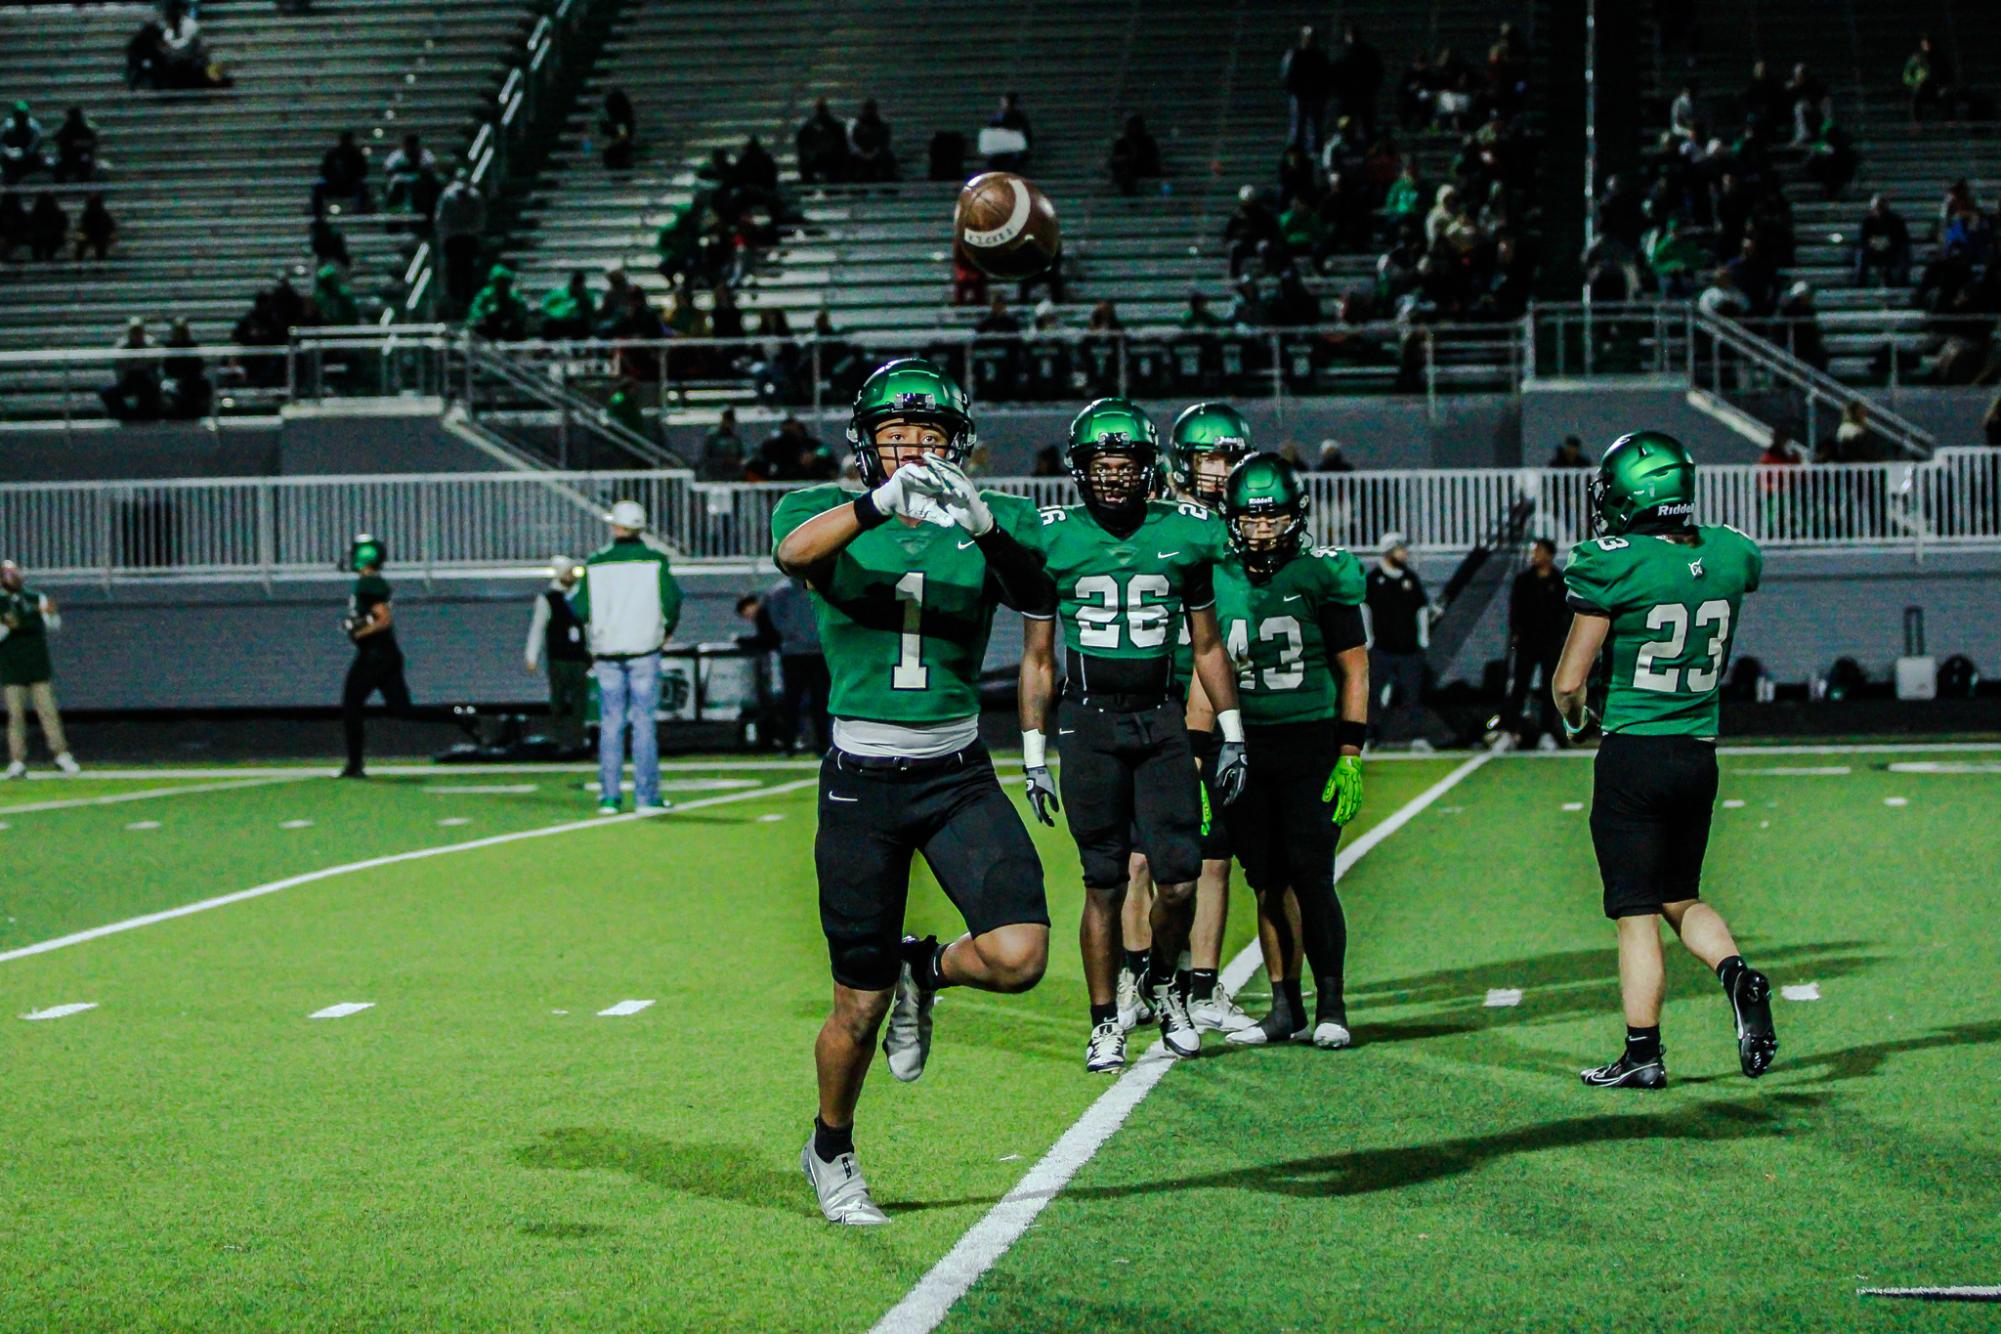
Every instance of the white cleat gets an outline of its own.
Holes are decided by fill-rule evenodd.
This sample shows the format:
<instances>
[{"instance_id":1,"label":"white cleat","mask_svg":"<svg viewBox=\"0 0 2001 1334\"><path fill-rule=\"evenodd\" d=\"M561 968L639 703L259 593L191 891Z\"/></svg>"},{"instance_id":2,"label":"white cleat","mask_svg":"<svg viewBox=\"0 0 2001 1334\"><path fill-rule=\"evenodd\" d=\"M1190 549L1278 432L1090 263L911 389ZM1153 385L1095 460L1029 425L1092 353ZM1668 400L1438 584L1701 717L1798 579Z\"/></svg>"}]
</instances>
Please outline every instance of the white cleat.
<instances>
[{"instance_id":1,"label":"white cleat","mask_svg":"<svg viewBox=\"0 0 2001 1334\"><path fill-rule=\"evenodd\" d=\"M1235 1045L1273 1045L1304 1040L1309 1036L1309 1030L1303 1026L1289 1032L1273 1025L1274 1016L1268 1014L1265 1019L1243 1029L1225 1034L1226 1041Z\"/></svg>"},{"instance_id":2,"label":"white cleat","mask_svg":"<svg viewBox=\"0 0 2001 1334\"><path fill-rule=\"evenodd\" d=\"M1322 1021L1315 1026L1312 1032L1312 1042L1315 1047L1324 1050L1334 1050L1349 1047L1353 1039L1348 1028L1341 1024L1331 1021Z\"/></svg>"},{"instance_id":3,"label":"white cleat","mask_svg":"<svg viewBox=\"0 0 2001 1334\"><path fill-rule=\"evenodd\" d=\"M636 805L635 814L642 816L656 816L663 815L672 809L672 802L663 800L657 803Z\"/></svg>"},{"instance_id":4,"label":"white cleat","mask_svg":"<svg viewBox=\"0 0 2001 1334\"><path fill-rule=\"evenodd\" d=\"M831 1162L823 1162L815 1152L810 1138L801 1153L801 1166L816 1194L822 1214L831 1223L853 1226L887 1225L892 1220L874 1203L859 1169L856 1154L852 1151L839 1155Z\"/></svg>"},{"instance_id":5,"label":"white cleat","mask_svg":"<svg viewBox=\"0 0 2001 1334\"><path fill-rule=\"evenodd\" d=\"M1253 1027L1256 1021L1243 1011L1227 988L1218 983L1211 998L1191 1003L1189 1007L1190 1016L1198 1029L1229 1034Z\"/></svg>"},{"instance_id":6,"label":"white cleat","mask_svg":"<svg viewBox=\"0 0 2001 1334\"><path fill-rule=\"evenodd\" d=\"M1556 752L1559 748L1556 737L1550 733L1542 733L1537 742L1536 746L1537 752Z\"/></svg>"},{"instance_id":7,"label":"white cleat","mask_svg":"<svg viewBox=\"0 0 2001 1334\"><path fill-rule=\"evenodd\" d=\"M911 966L906 962L901 967L885 1028L882 1046L891 1074L901 1082L914 1082L924 1073L932 1040L932 1012L936 993L923 990L916 984Z\"/></svg>"},{"instance_id":8,"label":"white cleat","mask_svg":"<svg viewBox=\"0 0 2001 1334\"><path fill-rule=\"evenodd\" d=\"M1115 1021L1107 1021L1093 1027L1087 1046L1087 1073L1105 1073L1118 1071L1126 1065L1126 1034Z\"/></svg>"},{"instance_id":9,"label":"white cleat","mask_svg":"<svg viewBox=\"0 0 2001 1334\"><path fill-rule=\"evenodd\" d=\"M1201 1052L1200 1033L1190 1016L1185 998L1171 982L1151 988L1150 1003L1157 1016L1163 1045L1171 1055L1180 1058L1196 1057Z\"/></svg>"},{"instance_id":10,"label":"white cleat","mask_svg":"<svg viewBox=\"0 0 2001 1334\"><path fill-rule=\"evenodd\" d=\"M55 764L64 774L74 776L82 773L81 766L71 753L65 751L53 757Z\"/></svg>"},{"instance_id":11,"label":"white cleat","mask_svg":"<svg viewBox=\"0 0 2001 1334\"><path fill-rule=\"evenodd\" d=\"M1142 977L1121 966L1118 977L1116 997L1119 1025L1124 1032L1131 1032L1140 1025L1153 1022L1155 1017L1152 1007L1148 1004Z\"/></svg>"},{"instance_id":12,"label":"white cleat","mask_svg":"<svg viewBox=\"0 0 2001 1334\"><path fill-rule=\"evenodd\" d=\"M0 775L0 779L11 780L24 778L27 772L27 766L25 762L16 760L10 763Z\"/></svg>"},{"instance_id":13,"label":"white cleat","mask_svg":"<svg viewBox=\"0 0 2001 1334\"><path fill-rule=\"evenodd\" d=\"M1433 753L1435 748L1426 738L1418 737L1410 742L1409 749L1411 753L1424 754Z\"/></svg>"}]
</instances>

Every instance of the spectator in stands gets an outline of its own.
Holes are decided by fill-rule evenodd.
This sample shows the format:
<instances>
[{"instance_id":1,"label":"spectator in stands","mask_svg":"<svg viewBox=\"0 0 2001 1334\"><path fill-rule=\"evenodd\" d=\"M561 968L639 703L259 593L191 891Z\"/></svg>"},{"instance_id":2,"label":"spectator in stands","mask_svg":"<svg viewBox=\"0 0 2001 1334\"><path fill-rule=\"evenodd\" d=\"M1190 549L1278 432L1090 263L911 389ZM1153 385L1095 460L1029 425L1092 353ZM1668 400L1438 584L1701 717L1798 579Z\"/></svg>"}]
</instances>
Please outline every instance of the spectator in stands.
<instances>
[{"instance_id":1,"label":"spectator in stands","mask_svg":"<svg viewBox=\"0 0 2001 1334\"><path fill-rule=\"evenodd\" d=\"M1163 173L1159 145L1147 128L1143 116L1133 113L1127 117L1121 134L1112 144L1108 160L1109 171L1118 189L1125 194L1135 194L1140 180L1160 177Z\"/></svg>"},{"instance_id":2,"label":"spectator in stands","mask_svg":"<svg viewBox=\"0 0 2001 1334\"><path fill-rule=\"evenodd\" d=\"M1583 469L1593 467L1592 463L1584 454L1581 438L1576 435L1568 435L1561 442L1546 466L1553 469Z\"/></svg>"},{"instance_id":3,"label":"spectator in stands","mask_svg":"<svg viewBox=\"0 0 2001 1334\"><path fill-rule=\"evenodd\" d=\"M316 271L315 280L309 300L305 322L320 326L335 327L357 326L362 322L359 302L342 268L334 264L323 264Z\"/></svg>"},{"instance_id":4,"label":"spectator in stands","mask_svg":"<svg viewBox=\"0 0 2001 1334\"><path fill-rule=\"evenodd\" d=\"M10 261L14 250L29 245L30 212L15 190L0 191L0 262Z\"/></svg>"},{"instance_id":5,"label":"spectator in stands","mask_svg":"<svg viewBox=\"0 0 2001 1334\"><path fill-rule=\"evenodd\" d=\"M1643 253L1660 294L1670 299L1681 300L1691 295L1701 274L1712 265L1713 259L1705 245L1685 230L1680 217L1668 217L1665 224L1647 233L1643 240Z\"/></svg>"},{"instance_id":6,"label":"spectator in stands","mask_svg":"<svg viewBox=\"0 0 2001 1334\"><path fill-rule=\"evenodd\" d=\"M11 186L38 172L48 169L50 163L43 148L43 133L40 123L32 117L27 101L17 101L4 127L0 127L0 184Z\"/></svg>"},{"instance_id":7,"label":"spectator in stands","mask_svg":"<svg viewBox=\"0 0 2001 1334\"><path fill-rule=\"evenodd\" d=\"M1825 84L1803 61L1795 64L1791 77L1784 87L1785 98L1792 111L1794 132L1792 142L1794 146L1804 146L1812 141L1821 125L1832 118L1832 102Z\"/></svg>"},{"instance_id":8,"label":"spectator in stands","mask_svg":"<svg viewBox=\"0 0 2001 1334\"><path fill-rule=\"evenodd\" d=\"M1432 109L1437 122L1443 127L1464 132L1476 106L1477 79L1471 66L1450 47L1440 51L1434 64Z\"/></svg>"},{"instance_id":9,"label":"spectator in stands","mask_svg":"<svg viewBox=\"0 0 2001 1334\"><path fill-rule=\"evenodd\" d=\"M1462 216L1460 191L1453 184L1440 185L1436 193L1433 206L1426 216L1424 223L1424 239L1428 247L1436 247Z\"/></svg>"},{"instance_id":10,"label":"spectator in stands","mask_svg":"<svg viewBox=\"0 0 2001 1334\"><path fill-rule=\"evenodd\" d=\"M402 146L385 161L385 201L391 208L402 207L411 213L428 221L433 217L443 187L436 157L421 145L420 136L414 132L404 135Z\"/></svg>"},{"instance_id":11,"label":"spectator in stands","mask_svg":"<svg viewBox=\"0 0 2001 1334\"><path fill-rule=\"evenodd\" d=\"M1926 32L1919 36L1916 48L1907 59L1902 71L1902 82L1909 95L1909 114L1912 125L1920 123L1928 112L1939 110L1949 116L1952 73L1950 62L1936 47L1931 36Z\"/></svg>"},{"instance_id":12,"label":"spectator in stands","mask_svg":"<svg viewBox=\"0 0 2001 1334\"><path fill-rule=\"evenodd\" d=\"M1737 256L1729 260L1725 267L1752 316L1765 316L1774 312L1779 298L1781 275L1756 236L1746 236Z\"/></svg>"},{"instance_id":13,"label":"spectator in stands","mask_svg":"<svg viewBox=\"0 0 2001 1334\"><path fill-rule=\"evenodd\" d=\"M29 247L33 258L39 261L52 261L60 258L65 246L69 229L68 217L51 191L44 190L39 193L29 217L28 232Z\"/></svg>"},{"instance_id":14,"label":"spectator in stands","mask_svg":"<svg viewBox=\"0 0 2001 1334\"><path fill-rule=\"evenodd\" d=\"M871 98L864 101L858 114L847 123L846 141L851 179L866 182L888 182L898 180L897 164L891 144L892 134L891 128L881 115L877 101Z\"/></svg>"},{"instance_id":15,"label":"spectator in stands","mask_svg":"<svg viewBox=\"0 0 2001 1334\"><path fill-rule=\"evenodd\" d=\"M1290 259L1314 269L1330 249L1330 231L1318 211L1304 197L1294 196L1290 204L1279 217L1280 237Z\"/></svg>"},{"instance_id":16,"label":"spectator in stands","mask_svg":"<svg viewBox=\"0 0 2001 1334\"><path fill-rule=\"evenodd\" d=\"M1281 82L1288 101L1289 116L1288 143L1302 148L1310 157L1318 157L1328 98L1333 85L1334 70L1324 51L1318 45L1314 28L1308 25L1300 27L1298 43L1287 51L1281 62Z\"/></svg>"},{"instance_id":17,"label":"spectator in stands","mask_svg":"<svg viewBox=\"0 0 2001 1334\"><path fill-rule=\"evenodd\" d=\"M1237 208L1225 225L1224 240L1227 247L1229 272L1232 278L1240 277L1265 243L1279 241L1281 237L1278 219L1260 198L1256 186L1244 185L1239 191Z\"/></svg>"},{"instance_id":18,"label":"spectator in stands","mask_svg":"<svg viewBox=\"0 0 2001 1334\"><path fill-rule=\"evenodd\" d=\"M839 336L828 311L822 308L815 315L812 331L820 363L820 376L827 387L836 397L852 395L874 363L865 364L860 349Z\"/></svg>"},{"instance_id":19,"label":"spectator in stands","mask_svg":"<svg viewBox=\"0 0 2001 1334\"><path fill-rule=\"evenodd\" d=\"M99 133L81 107L70 107L64 121L53 136L57 154L52 177L58 182L88 182L96 177Z\"/></svg>"},{"instance_id":20,"label":"spectator in stands","mask_svg":"<svg viewBox=\"0 0 2001 1334\"><path fill-rule=\"evenodd\" d=\"M156 359L149 357L127 357L117 362L117 380L99 392L108 412L115 420L123 422L150 421L159 419L161 405L160 369ZM126 332L114 347L123 354L149 350L154 347L142 319L135 317L128 321Z\"/></svg>"},{"instance_id":21,"label":"spectator in stands","mask_svg":"<svg viewBox=\"0 0 2001 1334\"><path fill-rule=\"evenodd\" d=\"M1669 122L1671 133L1682 140L1692 140L1697 137L1699 124L1694 83L1684 83L1671 104Z\"/></svg>"},{"instance_id":22,"label":"spectator in stands","mask_svg":"<svg viewBox=\"0 0 2001 1334\"><path fill-rule=\"evenodd\" d=\"M1346 459L1342 444L1336 438L1328 437L1321 441L1313 468L1317 472L1341 474L1354 472L1353 465Z\"/></svg>"},{"instance_id":23,"label":"spectator in stands","mask_svg":"<svg viewBox=\"0 0 2001 1334\"><path fill-rule=\"evenodd\" d=\"M1808 154L1804 167L1805 176L1820 185L1828 199L1838 198L1854 178L1859 164L1859 156L1848 133L1830 117L1821 122L1814 136L1807 144Z\"/></svg>"},{"instance_id":24,"label":"spectator in stands","mask_svg":"<svg viewBox=\"0 0 2001 1334\"><path fill-rule=\"evenodd\" d=\"M811 369L809 352L794 341L788 318L782 309L767 309L759 313L756 332L761 341L748 368L761 401L768 403L789 403L810 396L805 389Z\"/></svg>"},{"instance_id":25,"label":"spectator in stands","mask_svg":"<svg viewBox=\"0 0 2001 1334\"><path fill-rule=\"evenodd\" d=\"M1040 448L1035 454L1030 473L1031 477L1044 478L1055 478L1069 475L1061 453L1054 444Z\"/></svg>"},{"instance_id":26,"label":"spectator in stands","mask_svg":"<svg viewBox=\"0 0 2001 1334\"><path fill-rule=\"evenodd\" d=\"M762 144L759 135L750 135L735 159L735 180L739 188L748 190L757 196L776 199L779 183L779 169L775 160Z\"/></svg>"},{"instance_id":27,"label":"spectator in stands","mask_svg":"<svg viewBox=\"0 0 2001 1334\"><path fill-rule=\"evenodd\" d=\"M814 113L798 127L795 137L795 148L800 179L805 184L835 183L849 178L850 170L847 129L831 112L828 100L823 97L816 100Z\"/></svg>"},{"instance_id":28,"label":"spectator in stands","mask_svg":"<svg viewBox=\"0 0 2001 1334\"><path fill-rule=\"evenodd\" d=\"M975 325L975 332L982 334L999 334L1006 335L1019 334L1021 327L1019 321L1012 315L1003 296L996 294L992 298L988 311Z\"/></svg>"},{"instance_id":29,"label":"spectator in stands","mask_svg":"<svg viewBox=\"0 0 2001 1334\"><path fill-rule=\"evenodd\" d=\"M117 229L116 223L106 206L103 194L94 192L88 198L79 219L74 255L77 261L85 259L87 254L94 254L99 261L107 258L109 248L115 238Z\"/></svg>"},{"instance_id":30,"label":"spectator in stands","mask_svg":"<svg viewBox=\"0 0 2001 1334\"><path fill-rule=\"evenodd\" d=\"M1419 51L1400 78L1398 93L1398 117L1400 125L1407 130L1419 129L1430 119L1432 101L1434 94L1434 76L1428 52Z\"/></svg>"},{"instance_id":31,"label":"spectator in stands","mask_svg":"<svg viewBox=\"0 0 2001 1334\"><path fill-rule=\"evenodd\" d=\"M1257 262L1239 283L1238 321L1256 327L1292 327L1314 323L1318 315L1318 304L1280 242L1269 241L1260 246Z\"/></svg>"},{"instance_id":32,"label":"spectator in stands","mask_svg":"<svg viewBox=\"0 0 2001 1334\"><path fill-rule=\"evenodd\" d=\"M489 271L487 284L475 297L467 313L466 324L471 331L488 340L505 342L523 340L528 336L529 312L526 304L515 288L513 270L505 264L495 264Z\"/></svg>"},{"instance_id":33,"label":"spectator in stands","mask_svg":"<svg viewBox=\"0 0 2001 1334\"><path fill-rule=\"evenodd\" d=\"M764 465L764 470L772 479L786 481L801 480L820 471L819 458L822 443L812 436L798 416L788 415L780 423L776 430L759 443L757 453Z\"/></svg>"},{"instance_id":34,"label":"spectator in stands","mask_svg":"<svg viewBox=\"0 0 2001 1334\"><path fill-rule=\"evenodd\" d=\"M357 145L355 131L343 130L336 144L323 156L319 176L312 189L312 213L314 217L322 216L329 201L352 203L357 211L367 213L372 207L367 183L368 167L367 154Z\"/></svg>"},{"instance_id":35,"label":"spectator in stands","mask_svg":"<svg viewBox=\"0 0 2001 1334\"><path fill-rule=\"evenodd\" d=\"M745 335L745 326L742 309L737 304L730 287L717 283L712 292L712 301L709 319L709 336L718 339L742 339ZM731 358L739 354L737 350L726 350L721 354Z\"/></svg>"},{"instance_id":36,"label":"spectator in stands","mask_svg":"<svg viewBox=\"0 0 2001 1334\"><path fill-rule=\"evenodd\" d=\"M1791 108L1785 82L1770 70L1768 63L1762 59L1754 62L1750 79L1740 99L1747 137L1753 140L1769 142L1778 136Z\"/></svg>"},{"instance_id":37,"label":"spectator in stands","mask_svg":"<svg viewBox=\"0 0 2001 1334\"><path fill-rule=\"evenodd\" d=\"M654 343L667 337L666 327L641 288L626 283L614 309L611 299L606 302L607 316L601 323L604 336L622 343ZM657 382L663 373L660 350L649 346L620 346L615 357L620 375L647 383Z\"/></svg>"},{"instance_id":38,"label":"spectator in stands","mask_svg":"<svg viewBox=\"0 0 2001 1334\"><path fill-rule=\"evenodd\" d=\"M1334 59L1331 72L1331 85L1338 104L1338 115L1352 120L1364 138L1374 138L1377 122L1377 103L1384 76L1384 67L1380 54L1362 36L1358 25L1351 21L1344 24L1341 52Z\"/></svg>"},{"instance_id":39,"label":"spectator in stands","mask_svg":"<svg viewBox=\"0 0 2001 1334\"><path fill-rule=\"evenodd\" d=\"M632 169L636 156L636 114L631 100L621 88L613 88L605 96L596 127L602 144L602 162L607 170L623 172Z\"/></svg>"},{"instance_id":40,"label":"spectator in stands","mask_svg":"<svg viewBox=\"0 0 2001 1334\"><path fill-rule=\"evenodd\" d=\"M309 242L316 269L319 264L331 263L338 264L344 272L352 272L352 257L343 231L323 217L311 220Z\"/></svg>"},{"instance_id":41,"label":"spectator in stands","mask_svg":"<svg viewBox=\"0 0 2001 1334\"><path fill-rule=\"evenodd\" d=\"M1089 314L1086 327L1089 332L1105 334L1122 332L1124 327L1117 313L1115 304L1109 300L1102 300L1094 304Z\"/></svg>"},{"instance_id":42,"label":"spectator in stands","mask_svg":"<svg viewBox=\"0 0 2001 1334\"><path fill-rule=\"evenodd\" d=\"M700 467L703 477L715 480L740 480L747 460L747 449L738 427L735 409L727 407L722 410L717 425L704 435Z\"/></svg>"},{"instance_id":43,"label":"spectator in stands","mask_svg":"<svg viewBox=\"0 0 2001 1334\"><path fill-rule=\"evenodd\" d=\"M480 191L471 181L467 169L461 166L439 198L433 218L433 237L444 262L445 290L448 314L464 309L474 294L481 239L485 224L485 201Z\"/></svg>"},{"instance_id":44,"label":"spectator in stands","mask_svg":"<svg viewBox=\"0 0 2001 1334\"><path fill-rule=\"evenodd\" d=\"M1906 221L1890 205L1884 195L1878 193L1872 197L1860 226L1855 256L1855 283L1859 286L1867 286L1873 278L1881 284L1893 287L1908 286L1910 279L1911 241Z\"/></svg>"},{"instance_id":45,"label":"spectator in stands","mask_svg":"<svg viewBox=\"0 0 2001 1334\"><path fill-rule=\"evenodd\" d=\"M542 299L540 309L540 337L549 340L579 340L591 338L596 324L597 316L586 273L582 270L574 270L565 285L550 289Z\"/></svg>"},{"instance_id":46,"label":"spectator in stands","mask_svg":"<svg viewBox=\"0 0 2001 1334\"><path fill-rule=\"evenodd\" d=\"M706 253L709 241L703 226L701 211L692 203L668 206L656 236L655 247L660 258L656 268L671 285L682 285L695 281L707 270Z\"/></svg>"},{"instance_id":47,"label":"spectator in stands","mask_svg":"<svg viewBox=\"0 0 2001 1334\"><path fill-rule=\"evenodd\" d=\"M1829 358L1818 319L1813 290L1804 282L1794 282L1781 297L1776 313L1778 325L1771 336L1771 341L1783 346L1795 357L1817 370L1827 371Z\"/></svg>"},{"instance_id":48,"label":"spectator in stands","mask_svg":"<svg viewBox=\"0 0 2001 1334\"><path fill-rule=\"evenodd\" d=\"M213 398L213 389L202 358L185 350L197 347L188 319L177 318L171 322L169 334L160 346L166 354L161 361L162 383L162 415L168 419L191 420L205 416L210 410Z\"/></svg>"},{"instance_id":49,"label":"spectator in stands","mask_svg":"<svg viewBox=\"0 0 2001 1334\"><path fill-rule=\"evenodd\" d=\"M615 382L613 390L607 400L605 411L609 419L634 434L648 439L652 438L646 419L640 391L636 381L629 377L621 377Z\"/></svg>"},{"instance_id":50,"label":"spectator in stands","mask_svg":"<svg viewBox=\"0 0 2001 1334\"><path fill-rule=\"evenodd\" d=\"M1022 145L1018 151L1013 149L987 154L989 166L994 170L1019 171L1025 170L1033 150L1033 132L1029 119L1020 106L1018 93L1008 92L1002 95L998 108L987 124L988 129L1008 132L1020 136Z\"/></svg>"},{"instance_id":51,"label":"spectator in stands","mask_svg":"<svg viewBox=\"0 0 2001 1334\"><path fill-rule=\"evenodd\" d=\"M1417 223L1424 210L1423 197L1417 165L1414 161L1405 163L1396 177L1388 186L1382 209L1387 230L1392 237L1400 232L1406 222Z\"/></svg>"}]
</instances>

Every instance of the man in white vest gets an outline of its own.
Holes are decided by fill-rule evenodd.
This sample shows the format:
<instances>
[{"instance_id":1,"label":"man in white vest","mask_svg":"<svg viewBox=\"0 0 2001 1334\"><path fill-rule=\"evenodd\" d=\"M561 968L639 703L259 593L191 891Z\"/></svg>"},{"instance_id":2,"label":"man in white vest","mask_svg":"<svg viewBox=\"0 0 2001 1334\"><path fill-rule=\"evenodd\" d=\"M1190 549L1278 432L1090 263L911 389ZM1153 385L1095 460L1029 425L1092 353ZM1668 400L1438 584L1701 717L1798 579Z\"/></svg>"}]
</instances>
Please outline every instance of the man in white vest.
<instances>
[{"instance_id":1,"label":"man in white vest","mask_svg":"<svg viewBox=\"0 0 2001 1334\"><path fill-rule=\"evenodd\" d=\"M613 540L588 558L571 599L572 609L585 625L600 697L600 815L619 814L626 727L630 725L636 808L638 814L659 814L667 809L660 792L656 715L661 693L661 647L677 626L682 598L664 546L648 532L647 511L635 501L620 500L607 516Z\"/></svg>"}]
</instances>

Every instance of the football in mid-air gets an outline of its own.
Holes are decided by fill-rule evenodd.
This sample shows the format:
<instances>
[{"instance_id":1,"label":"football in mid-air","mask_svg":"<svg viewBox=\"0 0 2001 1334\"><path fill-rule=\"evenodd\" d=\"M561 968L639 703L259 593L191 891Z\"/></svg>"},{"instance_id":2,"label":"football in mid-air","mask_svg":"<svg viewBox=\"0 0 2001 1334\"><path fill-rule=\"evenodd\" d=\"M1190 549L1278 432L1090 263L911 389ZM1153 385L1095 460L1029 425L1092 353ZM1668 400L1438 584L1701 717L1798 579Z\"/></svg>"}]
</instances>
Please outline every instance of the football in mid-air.
<instances>
[{"instance_id":1,"label":"football in mid-air","mask_svg":"<svg viewBox=\"0 0 2001 1334\"><path fill-rule=\"evenodd\" d=\"M1060 255L1060 230L1052 202L1039 187L1018 174L993 170L968 180L958 196L955 221L955 247L970 263L993 278L1017 281L1047 271Z\"/></svg>"}]
</instances>

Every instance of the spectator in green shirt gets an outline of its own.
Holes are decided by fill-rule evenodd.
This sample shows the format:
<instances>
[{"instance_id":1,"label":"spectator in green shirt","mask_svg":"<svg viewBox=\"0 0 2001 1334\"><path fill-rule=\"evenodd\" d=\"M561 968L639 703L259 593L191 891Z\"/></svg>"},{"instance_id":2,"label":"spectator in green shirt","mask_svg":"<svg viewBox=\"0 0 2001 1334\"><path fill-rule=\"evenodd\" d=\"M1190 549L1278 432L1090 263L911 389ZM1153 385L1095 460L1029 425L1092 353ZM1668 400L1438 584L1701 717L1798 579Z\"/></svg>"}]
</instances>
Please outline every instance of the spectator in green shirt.
<instances>
[{"instance_id":1,"label":"spectator in green shirt","mask_svg":"<svg viewBox=\"0 0 2001 1334\"><path fill-rule=\"evenodd\" d=\"M580 269L572 273L566 285L551 289L543 298L541 304L541 337L551 340L582 339L591 337L597 317L586 274Z\"/></svg>"},{"instance_id":2,"label":"spectator in green shirt","mask_svg":"<svg viewBox=\"0 0 2001 1334\"><path fill-rule=\"evenodd\" d=\"M497 341L515 341L527 338L528 308L514 287L514 272L504 264L497 264L490 270L488 284L475 296L467 314L466 325L480 336Z\"/></svg>"},{"instance_id":3,"label":"spectator in green shirt","mask_svg":"<svg viewBox=\"0 0 2001 1334\"><path fill-rule=\"evenodd\" d=\"M1418 218L1425 208L1416 165L1407 162L1401 172L1388 188L1383 207L1391 233L1395 233L1404 221Z\"/></svg>"},{"instance_id":4,"label":"spectator in green shirt","mask_svg":"<svg viewBox=\"0 0 2001 1334\"><path fill-rule=\"evenodd\" d=\"M311 303L318 324L328 326L351 326L359 324L361 319L359 303L340 266L332 262L319 267L311 296Z\"/></svg>"}]
</instances>

